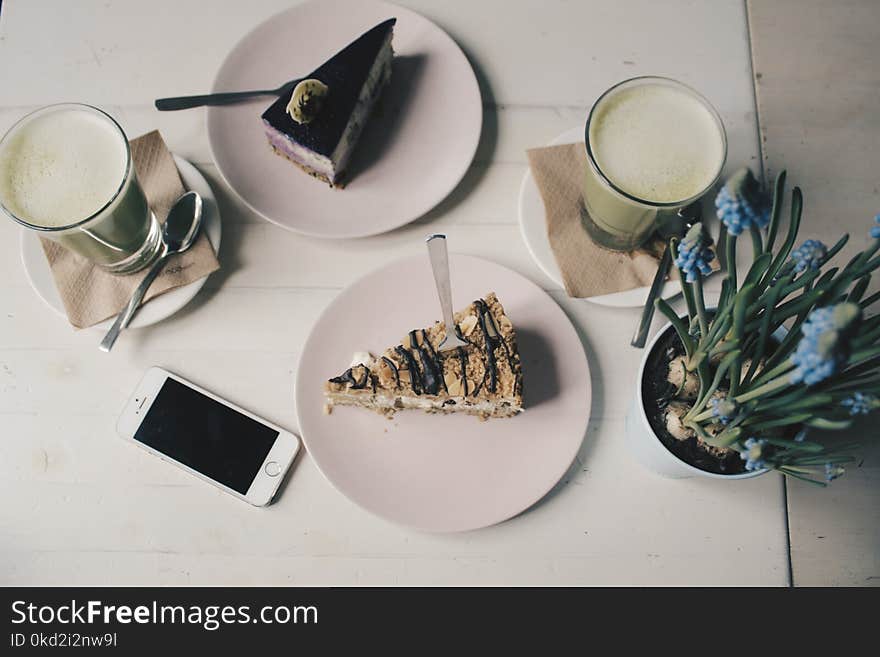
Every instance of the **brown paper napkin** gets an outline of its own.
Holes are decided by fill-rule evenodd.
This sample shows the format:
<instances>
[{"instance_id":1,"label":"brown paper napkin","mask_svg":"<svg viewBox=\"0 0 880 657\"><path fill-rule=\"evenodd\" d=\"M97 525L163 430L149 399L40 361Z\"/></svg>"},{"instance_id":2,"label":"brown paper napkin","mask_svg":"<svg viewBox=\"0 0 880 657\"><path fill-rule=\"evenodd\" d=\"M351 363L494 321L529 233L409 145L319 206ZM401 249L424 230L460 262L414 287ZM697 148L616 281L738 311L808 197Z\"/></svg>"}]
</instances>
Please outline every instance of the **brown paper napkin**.
<instances>
[{"instance_id":1,"label":"brown paper napkin","mask_svg":"<svg viewBox=\"0 0 880 657\"><path fill-rule=\"evenodd\" d=\"M582 178L585 174L587 164L584 144L580 143L532 149L527 151L531 169L545 206L548 237L568 295L577 298L584 298L617 292L650 285L656 272L663 245L659 239L631 252L620 252L606 249L593 242L583 226L581 213L587 213L582 200Z\"/></svg>"},{"instance_id":2,"label":"brown paper napkin","mask_svg":"<svg viewBox=\"0 0 880 657\"><path fill-rule=\"evenodd\" d=\"M146 269L131 275L116 275L108 273L77 254L48 239L40 239L70 323L78 329L91 326L119 313L146 274ZM148 202L160 223L164 222L175 200L186 191L172 156L158 131L153 131L130 141L134 167ZM191 283L219 269L219 263L209 240L203 230L194 245L185 253L172 256L149 289L145 298L145 302L171 289Z\"/></svg>"}]
</instances>

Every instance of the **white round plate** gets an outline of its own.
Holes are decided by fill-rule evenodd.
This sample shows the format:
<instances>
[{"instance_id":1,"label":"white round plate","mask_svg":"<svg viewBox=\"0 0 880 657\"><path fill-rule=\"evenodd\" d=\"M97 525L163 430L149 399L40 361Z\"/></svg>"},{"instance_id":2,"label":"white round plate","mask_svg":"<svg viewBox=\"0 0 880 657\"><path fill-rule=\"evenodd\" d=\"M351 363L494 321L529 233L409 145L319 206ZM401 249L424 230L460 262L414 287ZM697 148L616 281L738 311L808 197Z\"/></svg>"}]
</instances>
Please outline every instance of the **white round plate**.
<instances>
[{"instance_id":1,"label":"white round plate","mask_svg":"<svg viewBox=\"0 0 880 657\"><path fill-rule=\"evenodd\" d=\"M547 235L545 209L541 196L530 170L526 171L521 187L519 201L519 216L522 235L529 251L535 261L547 276L558 286L564 287L562 276L557 264ZM590 302L609 307L633 307L644 306L650 288L646 286L620 292L586 298ZM583 128L578 127L570 129L556 137L548 145L583 142ZM680 283L674 278L664 284L662 295L663 299L669 299L681 291Z\"/></svg>"},{"instance_id":2,"label":"white round plate","mask_svg":"<svg viewBox=\"0 0 880 657\"><path fill-rule=\"evenodd\" d=\"M326 478L348 498L374 514L406 526L436 532L462 531L492 525L518 514L542 498L566 472L585 437L591 406L590 370L582 344L571 322L549 295L523 276L485 259L452 254L450 261L456 308L495 290L516 329L524 376L524 412L513 418L482 421L473 416L428 414L418 411L400 411L390 420L370 410L341 406L324 415L323 382L347 369L354 351L380 353L412 329L430 325L441 314L427 255L400 260L367 275L340 293L316 322L303 349L296 380L296 404L300 430L307 449Z\"/></svg>"},{"instance_id":3,"label":"white round plate","mask_svg":"<svg viewBox=\"0 0 880 657\"><path fill-rule=\"evenodd\" d=\"M213 157L224 178L250 208L268 220L294 232L325 238L354 238L381 233L402 226L429 211L454 189L469 167L477 148L482 124L482 101L474 72L462 51L441 28L409 9L373 0L320 0L294 6L259 25L237 44L220 67L213 88L218 91L276 87L291 78L306 75L365 31L391 16L397 18L393 40L395 56L391 81L367 123L350 165L352 176L345 189L332 189L273 152L265 135L261 115L273 100L269 96L230 106L207 108L207 130Z\"/></svg>"},{"instance_id":4,"label":"white round plate","mask_svg":"<svg viewBox=\"0 0 880 657\"><path fill-rule=\"evenodd\" d=\"M21 257L28 278L32 286L39 296L59 315L66 318L66 313L61 299L58 293L37 233L23 228L21 238ZM185 189L198 192L203 200L203 226L216 252L219 248L222 231L220 217L215 198L210 186L202 174L189 162L175 155L174 158ZM147 302L137 313L131 323L130 328L145 327L165 319L185 306L198 293L208 278L204 277L187 285L169 291ZM109 329L112 324L112 318L89 328Z\"/></svg>"}]
</instances>

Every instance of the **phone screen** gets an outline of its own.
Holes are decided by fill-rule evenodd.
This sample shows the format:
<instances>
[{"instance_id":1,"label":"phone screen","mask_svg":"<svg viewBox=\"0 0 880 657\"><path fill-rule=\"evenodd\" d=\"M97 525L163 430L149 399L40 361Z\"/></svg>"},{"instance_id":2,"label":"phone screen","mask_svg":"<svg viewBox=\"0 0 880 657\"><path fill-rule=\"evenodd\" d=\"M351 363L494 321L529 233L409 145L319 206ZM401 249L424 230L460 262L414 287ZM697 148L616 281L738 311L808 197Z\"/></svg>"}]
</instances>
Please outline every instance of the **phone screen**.
<instances>
[{"instance_id":1,"label":"phone screen","mask_svg":"<svg viewBox=\"0 0 880 657\"><path fill-rule=\"evenodd\" d=\"M167 378L162 386L135 434L134 439L210 478L244 495L259 471L279 434L277 431L171 378Z\"/></svg>"}]
</instances>

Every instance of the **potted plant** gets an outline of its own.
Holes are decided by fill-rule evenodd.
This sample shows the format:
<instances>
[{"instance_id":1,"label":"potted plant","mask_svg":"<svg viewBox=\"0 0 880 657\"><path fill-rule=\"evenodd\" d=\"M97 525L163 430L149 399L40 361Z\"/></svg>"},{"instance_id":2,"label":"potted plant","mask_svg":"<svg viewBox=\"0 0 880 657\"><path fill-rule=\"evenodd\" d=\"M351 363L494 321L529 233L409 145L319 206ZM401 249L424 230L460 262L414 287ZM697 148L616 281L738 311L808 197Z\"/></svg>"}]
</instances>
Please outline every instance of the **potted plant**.
<instances>
[{"instance_id":1,"label":"potted plant","mask_svg":"<svg viewBox=\"0 0 880 657\"><path fill-rule=\"evenodd\" d=\"M880 267L880 224L871 227L871 245L842 266L825 267L849 240L846 234L831 247L811 239L794 249L801 221L802 195L798 187L792 190L790 220L785 238L780 241L780 219L785 190L785 172L778 177L770 200L749 170L744 168L729 179L715 199L721 226L717 242L718 251L725 254L726 273L716 307L707 309L703 294L703 278L714 255L703 225L697 224L680 240L669 241L681 281L688 315L682 318L661 298L656 305L671 322L649 344L639 371L634 406L627 419L627 438L643 462L668 475L746 478L772 470L822 485L843 474L843 464L853 460L854 443L819 438L808 429L845 429L856 417L880 408L880 316L869 316L869 308L880 300L880 293L866 295L874 271ZM737 242L742 233L749 233L754 259L742 276L736 270Z\"/></svg>"}]
</instances>

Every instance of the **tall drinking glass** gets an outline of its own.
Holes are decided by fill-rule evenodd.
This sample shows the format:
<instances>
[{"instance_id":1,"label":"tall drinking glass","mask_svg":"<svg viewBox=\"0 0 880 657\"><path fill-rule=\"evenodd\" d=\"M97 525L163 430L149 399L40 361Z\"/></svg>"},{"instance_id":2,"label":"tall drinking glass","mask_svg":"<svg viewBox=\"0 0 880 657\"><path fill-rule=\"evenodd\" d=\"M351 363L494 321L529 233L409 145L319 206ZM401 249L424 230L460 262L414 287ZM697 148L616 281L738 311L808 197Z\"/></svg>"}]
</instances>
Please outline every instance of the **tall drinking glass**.
<instances>
[{"instance_id":1,"label":"tall drinking glass","mask_svg":"<svg viewBox=\"0 0 880 657\"><path fill-rule=\"evenodd\" d=\"M583 184L584 211L582 215L585 228L595 242L610 249L630 250L642 244L655 229L658 213L674 212L703 196L718 181L727 153L726 133L719 115L704 97L684 84L663 77L640 77L624 81L610 88L593 105L586 122L585 137L588 165Z\"/></svg>"},{"instance_id":2,"label":"tall drinking glass","mask_svg":"<svg viewBox=\"0 0 880 657\"><path fill-rule=\"evenodd\" d=\"M0 209L12 219L90 260L109 272L121 274L137 271L151 263L161 249L161 231L157 220L150 210L134 169L128 139L119 124L105 112L87 105L68 103L45 107L21 118L0 141Z\"/></svg>"}]
</instances>

